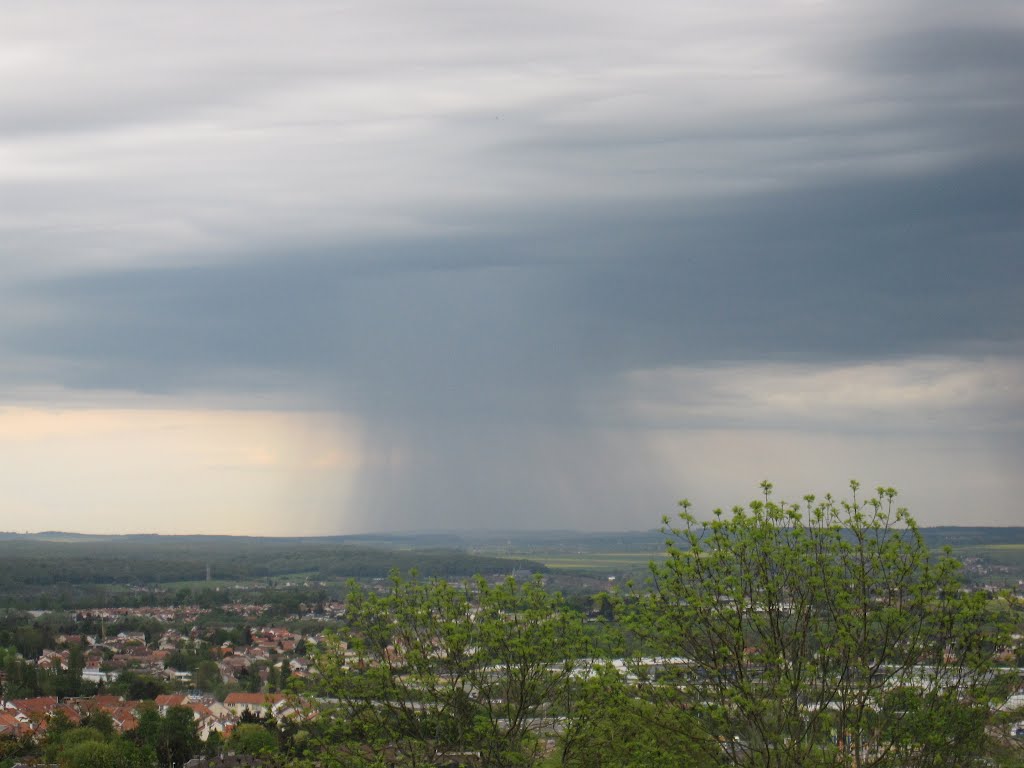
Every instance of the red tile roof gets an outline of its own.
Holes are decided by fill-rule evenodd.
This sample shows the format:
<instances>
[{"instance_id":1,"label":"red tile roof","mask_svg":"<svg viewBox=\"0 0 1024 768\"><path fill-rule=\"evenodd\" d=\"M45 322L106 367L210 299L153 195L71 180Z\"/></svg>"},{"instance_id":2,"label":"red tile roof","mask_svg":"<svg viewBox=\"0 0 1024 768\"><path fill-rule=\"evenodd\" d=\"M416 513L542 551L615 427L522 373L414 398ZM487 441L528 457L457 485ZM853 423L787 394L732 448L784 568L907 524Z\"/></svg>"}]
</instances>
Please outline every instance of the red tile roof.
<instances>
[{"instance_id":1,"label":"red tile roof","mask_svg":"<svg viewBox=\"0 0 1024 768\"><path fill-rule=\"evenodd\" d=\"M235 704L258 705L260 706L273 704L285 699L284 694L273 694L251 693L234 692L229 694L224 701L225 705L230 706Z\"/></svg>"},{"instance_id":2,"label":"red tile roof","mask_svg":"<svg viewBox=\"0 0 1024 768\"><path fill-rule=\"evenodd\" d=\"M169 707L184 706L188 697L183 694L163 694L157 696L154 703L159 707Z\"/></svg>"}]
</instances>

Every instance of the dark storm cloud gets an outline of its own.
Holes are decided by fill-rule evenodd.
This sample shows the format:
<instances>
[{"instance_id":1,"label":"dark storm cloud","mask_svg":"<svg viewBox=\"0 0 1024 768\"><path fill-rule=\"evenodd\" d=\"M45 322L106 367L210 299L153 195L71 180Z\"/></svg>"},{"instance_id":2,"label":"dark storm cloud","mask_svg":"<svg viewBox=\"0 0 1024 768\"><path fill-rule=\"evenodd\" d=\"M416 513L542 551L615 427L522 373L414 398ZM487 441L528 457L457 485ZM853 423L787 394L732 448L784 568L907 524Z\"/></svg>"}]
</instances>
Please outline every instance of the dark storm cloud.
<instances>
[{"instance_id":1,"label":"dark storm cloud","mask_svg":"<svg viewBox=\"0 0 1024 768\"><path fill-rule=\"evenodd\" d=\"M894 128L925 130L924 144L958 145L965 155L985 156L1004 152L1018 155L1024 151L1024 141L1016 127L1024 117L1024 84L1018 74L1024 66L1024 26L1011 16L996 24L984 17L962 18L957 25L930 22L924 8L919 21L882 32L834 56L835 65L858 74L870 88L874 99L887 98L903 107L903 117L892 122Z\"/></svg>"},{"instance_id":2,"label":"dark storm cloud","mask_svg":"<svg viewBox=\"0 0 1024 768\"><path fill-rule=\"evenodd\" d=\"M788 361L834 361L937 352L993 342L1020 342L1024 316L1017 298L1024 268L1017 256L1022 241L1017 223L1024 199L1020 164L1015 163L891 181L799 190L687 222L685 217L657 240L640 233L635 241L647 255L599 271L597 280L584 281L581 299L589 297L593 316L627 359L626 367L698 363L710 360L765 359Z\"/></svg>"},{"instance_id":3,"label":"dark storm cloud","mask_svg":"<svg viewBox=\"0 0 1024 768\"><path fill-rule=\"evenodd\" d=\"M890 79L906 76L930 81L940 88L944 79L963 77L978 77L986 79L990 87L1015 86L1019 94L1021 87L1018 79L1011 76L1024 62L1021 45L1024 40L1024 31L1017 25L992 24L983 16L972 19L964 18L956 26L931 21L922 7L922 16L916 22L903 28L880 32L877 36L848 51L848 60L856 69Z\"/></svg>"},{"instance_id":4,"label":"dark storm cloud","mask_svg":"<svg viewBox=\"0 0 1024 768\"><path fill-rule=\"evenodd\" d=\"M636 369L745 360L840 362L947 352L978 354L998 346L1015 351L1024 330L1018 214L1024 205L1024 166L1007 162L881 182L864 181L731 202L697 215L667 205L568 213L562 222L523 220L519 237L426 239L411 243L360 247L348 245L208 267L113 272L38 284L22 294L59 308L51 321L6 334L22 353L42 349L68 362L68 382L79 386L136 388L155 391L202 388L214 371L275 385L292 375L311 388L307 396L337 398L340 405L420 420L507 421L571 417L573 398L587 381Z\"/></svg>"}]
</instances>

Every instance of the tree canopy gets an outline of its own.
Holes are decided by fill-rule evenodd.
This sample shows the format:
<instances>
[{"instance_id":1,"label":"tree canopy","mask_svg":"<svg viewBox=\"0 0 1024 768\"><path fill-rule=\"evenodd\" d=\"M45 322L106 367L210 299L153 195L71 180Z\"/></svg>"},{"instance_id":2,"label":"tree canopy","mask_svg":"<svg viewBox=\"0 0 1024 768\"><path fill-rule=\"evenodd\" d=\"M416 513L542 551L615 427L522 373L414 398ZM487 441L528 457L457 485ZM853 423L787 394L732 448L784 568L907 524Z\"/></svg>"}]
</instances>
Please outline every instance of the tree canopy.
<instances>
[{"instance_id":1,"label":"tree canopy","mask_svg":"<svg viewBox=\"0 0 1024 768\"><path fill-rule=\"evenodd\" d=\"M458 763L473 758L488 766L530 766L541 758L541 735L552 731L553 718L564 711L566 697L584 646L580 615L566 609L560 595L547 593L538 579L521 584L511 578L493 586L483 579L455 585L439 580L422 581L394 576L384 596L356 586L349 596L346 634L335 637L317 653L318 693L336 699L339 704L321 715L312 739L320 761L331 758L342 765L376 765L383 760L395 765Z\"/></svg>"},{"instance_id":2,"label":"tree canopy","mask_svg":"<svg viewBox=\"0 0 1024 768\"><path fill-rule=\"evenodd\" d=\"M765 482L762 499L699 522L684 500L677 521L665 520L668 558L652 567L651 588L638 594L630 622L653 659L635 665L645 700L689 714L693 745L703 751L709 764L722 761L738 766L878 766L961 766L982 752L993 704L1005 696L1004 681L993 663L993 652L1006 637L997 604L985 592L960 590L957 562L947 552L931 556L907 510L895 505L896 490L883 487L864 500L855 481L848 499L804 497L801 504L773 501L771 484Z\"/></svg>"}]
</instances>

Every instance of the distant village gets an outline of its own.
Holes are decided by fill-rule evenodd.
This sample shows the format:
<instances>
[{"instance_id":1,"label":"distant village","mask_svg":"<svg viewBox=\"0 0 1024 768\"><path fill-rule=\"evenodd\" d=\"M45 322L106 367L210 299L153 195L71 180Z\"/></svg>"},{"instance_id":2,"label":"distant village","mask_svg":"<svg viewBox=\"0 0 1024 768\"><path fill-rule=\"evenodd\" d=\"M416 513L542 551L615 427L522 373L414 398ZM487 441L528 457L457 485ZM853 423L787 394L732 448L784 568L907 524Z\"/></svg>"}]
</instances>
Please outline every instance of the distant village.
<instances>
[{"instance_id":1,"label":"distant village","mask_svg":"<svg viewBox=\"0 0 1024 768\"><path fill-rule=\"evenodd\" d=\"M287 679L307 677L312 664L305 651L325 640L322 633L304 635L279 626L245 628L246 643L210 642L211 630L193 626L188 632L170 627L149 640L143 631L120 631L110 634L61 634L55 637L55 647L44 649L37 658L22 661L40 671L66 671L79 668L82 681L93 684L96 695L72 697L40 696L25 698L0 698L0 736L40 738L58 712L74 725L99 710L109 715L118 734L137 728L139 707L151 700L163 715L171 706L192 709L200 738L205 741L214 731L226 739L243 717L283 719L297 714L282 690ZM156 620L169 625L187 626L209 609L187 606L170 608L110 608L79 611L76 618L113 626L131 619ZM103 691L126 673L158 681L175 692L158 694L150 699L133 699ZM248 617L261 614L268 606L249 604L229 604L220 609ZM199 659L198 670L180 669L168 663L184 651ZM321 620L342 615L344 604L329 602L322 606ZM0 691L6 691L6 673L0 669ZM220 701L211 690L216 688L228 691ZM201 671L207 676L197 680Z\"/></svg>"}]
</instances>

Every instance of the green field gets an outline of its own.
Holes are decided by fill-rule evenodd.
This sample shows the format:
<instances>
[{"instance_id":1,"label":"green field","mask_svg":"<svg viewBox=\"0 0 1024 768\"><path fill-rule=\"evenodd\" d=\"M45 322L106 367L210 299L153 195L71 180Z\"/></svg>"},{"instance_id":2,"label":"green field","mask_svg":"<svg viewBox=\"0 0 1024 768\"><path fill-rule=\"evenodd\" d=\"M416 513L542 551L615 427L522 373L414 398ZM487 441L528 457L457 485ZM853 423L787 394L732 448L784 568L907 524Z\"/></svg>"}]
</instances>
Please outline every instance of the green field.
<instances>
[{"instance_id":1,"label":"green field","mask_svg":"<svg viewBox=\"0 0 1024 768\"><path fill-rule=\"evenodd\" d=\"M554 552L548 553L533 551L522 554L540 562L549 568L584 575L637 575L646 573L651 559L661 563L665 557L664 551L657 552L645 551L597 551L587 552ZM985 578L991 579L993 575L1016 580L1024 571L1024 543L993 543L954 547L953 555L958 559L979 558L987 568L1005 568L1010 570L981 571Z\"/></svg>"},{"instance_id":2,"label":"green field","mask_svg":"<svg viewBox=\"0 0 1024 768\"><path fill-rule=\"evenodd\" d=\"M533 554L532 558L540 560L548 568L600 573L617 573L645 571L652 559L659 561L664 559L664 553L630 552L595 552L591 553L544 555Z\"/></svg>"},{"instance_id":3,"label":"green field","mask_svg":"<svg viewBox=\"0 0 1024 768\"><path fill-rule=\"evenodd\" d=\"M961 559L969 557L980 557L1002 562L1012 562L1024 564L1024 544L992 544L986 545L963 547L953 547L954 556Z\"/></svg>"}]
</instances>

